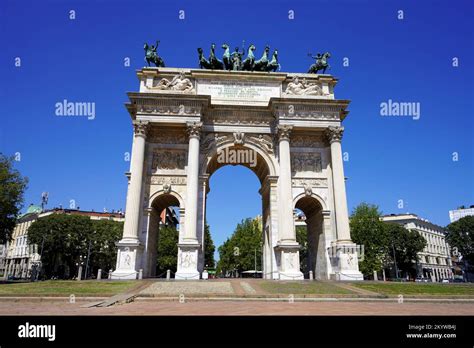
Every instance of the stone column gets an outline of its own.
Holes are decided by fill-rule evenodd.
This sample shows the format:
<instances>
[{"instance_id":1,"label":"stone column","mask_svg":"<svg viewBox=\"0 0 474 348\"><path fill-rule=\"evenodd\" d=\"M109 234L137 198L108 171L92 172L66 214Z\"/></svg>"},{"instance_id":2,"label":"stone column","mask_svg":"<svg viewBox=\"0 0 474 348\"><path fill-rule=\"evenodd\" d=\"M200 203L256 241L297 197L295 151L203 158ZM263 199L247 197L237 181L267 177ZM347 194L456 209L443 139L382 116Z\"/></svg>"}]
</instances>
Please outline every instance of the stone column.
<instances>
[{"instance_id":1,"label":"stone column","mask_svg":"<svg viewBox=\"0 0 474 348\"><path fill-rule=\"evenodd\" d=\"M336 230L337 238L336 247L335 259L337 266L335 269L335 274L336 280L363 280L363 276L360 272L358 266L358 250L356 245L351 241L348 212L346 197L344 174L343 166L341 142L343 131L343 127L328 127L325 133L330 144L333 190L335 210Z\"/></svg>"},{"instance_id":2,"label":"stone column","mask_svg":"<svg viewBox=\"0 0 474 348\"><path fill-rule=\"evenodd\" d=\"M294 244L296 241L296 236L294 227L293 214L292 194L291 171L290 144L289 142L292 126L278 126L279 146L280 171L279 180L279 193L278 197L280 210L279 215L279 232L280 242L285 243L289 242Z\"/></svg>"},{"instance_id":3,"label":"stone column","mask_svg":"<svg viewBox=\"0 0 474 348\"><path fill-rule=\"evenodd\" d=\"M278 269L279 275L279 279L291 279L289 280L303 279L304 277L300 270L299 251L300 247L296 240L296 235L294 226L293 211L292 186L291 177L291 169L290 146L289 139L292 127L287 125L278 125L279 147L279 152L280 170L278 182L278 225L279 240L276 249L279 255L279 265Z\"/></svg>"},{"instance_id":4,"label":"stone column","mask_svg":"<svg viewBox=\"0 0 474 348\"><path fill-rule=\"evenodd\" d=\"M140 121L134 121L134 136L132 148L131 163L130 169L131 175L130 182L127 195L125 217L123 240L138 240L139 233L138 228L139 228L141 201L141 197L143 174L143 168L145 152L146 136L148 126L148 122Z\"/></svg>"},{"instance_id":5,"label":"stone column","mask_svg":"<svg viewBox=\"0 0 474 348\"><path fill-rule=\"evenodd\" d=\"M346 197L345 182L343 166L341 142L344 128L342 127L328 127L326 134L327 138L330 143L331 153L331 162L333 178L333 185L334 199L336 210L335 214L336 222L337 237L338 241L351 241L349 225L348 211Z\"/></svg>"},{"instance_id":6,"label":"stone column","mask_svg":"<svg viewBox=\"0 0 474 348\"><path fill-rule=\"evenodd\" d=\"M194 244L198 243L197 236L198 189L199 179L199 157L200 135L200 131L203 123L193 123L188 125L189 145L188 154L187 177L186 215L185 213L185 231L183 243L190 243Z\"/></svg>"},{"instance_id":7,"label":"stone column","mask_svg":"<svg viewBox=\"0 0 474 348\"><path fill-rule=\"evenodd\" d=\"M198 207L199 175L199 157L200 135L202 122L188 123L189 146L188 151L187 182L184 235L178 246L178 260L177 271L175 275L175 280L195 280L200 278L200 274L198 268L199 251L201 246L197 238Z\"/></svg>"},{"instance_id":8,"label":"stone column","mask_svg":"<svg viewBox=\"0 0 474 348\"><path fill-rule=\"evenodd\" d=\"M142 259L141 261L143 246L139 241L140 211L142 208L142 192L143 170L145 155L146 136L148 128L148 121L134 121L134 134L130 170L130 178L127 195L124 228L122 240L117 243L118 251L116 265L116 270L110 275L111 279L125 280L126 279L136 279L138 271L137 270L142 267Z\"/></svg>"}]
</instances>

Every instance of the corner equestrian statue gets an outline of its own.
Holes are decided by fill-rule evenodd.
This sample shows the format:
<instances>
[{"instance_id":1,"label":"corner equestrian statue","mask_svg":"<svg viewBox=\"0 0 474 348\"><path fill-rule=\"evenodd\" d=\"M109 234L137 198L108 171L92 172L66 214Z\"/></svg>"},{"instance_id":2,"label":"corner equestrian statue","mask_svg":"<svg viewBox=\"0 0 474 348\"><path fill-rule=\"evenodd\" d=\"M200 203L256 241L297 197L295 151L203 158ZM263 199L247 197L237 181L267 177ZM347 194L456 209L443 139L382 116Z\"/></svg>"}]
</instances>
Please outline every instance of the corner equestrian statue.
<instances>
[{"instance_id":1,"label":"corner equestrian statue","mask_svg":"<svg viewBox=\"0 0 474 348\"><path fill-rule=\"evenodd\" d=\"M311 55L313 54L308 54L311 58L316 59L315 64L312 64L309 69L308 72L309 73L317 74L320 69L324 75L326 71L326 69L330 69L330 65L326 62L331 56L329 52L325 52L324 54L319 53L315 56Z\"/></svg>"},{"instance_id":2,"label":"corner equestrian statue","mask_svg":"<svg viewBox=\"0 0 474 348\"><path fill-rule=\"evenodd\" d=\"M153 45L149 46L146 42L144 46L145 54L145 61L147 62L148 66L151 66L150 62L152 62L157 67L165 67L165 64L162 58L157 55L157 49L160 41L158 40L157 39L156 44L157 45Z\"/></svg>"}]
</instances>

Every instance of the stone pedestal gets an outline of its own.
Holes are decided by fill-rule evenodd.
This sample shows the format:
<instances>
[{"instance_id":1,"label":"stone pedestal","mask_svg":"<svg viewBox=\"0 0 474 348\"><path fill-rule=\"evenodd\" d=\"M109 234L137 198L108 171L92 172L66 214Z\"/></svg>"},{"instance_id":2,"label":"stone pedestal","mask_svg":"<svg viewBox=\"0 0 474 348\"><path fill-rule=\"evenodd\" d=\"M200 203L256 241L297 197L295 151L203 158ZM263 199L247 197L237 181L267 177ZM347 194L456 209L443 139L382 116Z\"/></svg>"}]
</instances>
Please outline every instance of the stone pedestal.
<instances>
[{"instance_id":1,"label":"stone pedestal","mask_svg":"<svg viewBox=\"0 0 474 348\"><path fill-rule=\"evenodd\" d=\"M200 280L200 274L198 270L198 255L200 247L200 244L190 243L179 243L178 246L178 260L177 271L175 275L175 280Z\"/></svg>"},{"instance_id":2,"label":"stone pedestal","mask_svg":"<svg viewBox=\"0 0 474 348\"><path fill-rule=\"evenodd\" d=\"M283 244L278 244L275 248L276 253L279 258L279 280L300 280L304 279L304 275L300 270L300 264L299 251L300 247L298 243L287 243Z\"/></svg>"},{"instance_id":3,"label":"stone pedestal","mask_svg":"<svg viewBox=\"0 0 474 348\"><path fill-rule=\"evenodd\" d=\"M132 279L137 279L137 269L141 268L140 261L143 250L143 246L136 240L122 240L115 245L118 247L118 253L117 257L116 270L112 274L111 279L121 280Z\"/></svg>"},{"instance_id":4,"label":"stone pedestal","mask_svg":"<svg viewBox=\"0 0 474 348\"><path fill-rule=\"evenodd\" d=\"M358 261L357 248L355 243L337 242L331 249L331 257L334 264L336 265L335 270L335 279L338 280L351 280L349 281L363 280L363 276L358 267Z\"/></svg>"}]
</instances>

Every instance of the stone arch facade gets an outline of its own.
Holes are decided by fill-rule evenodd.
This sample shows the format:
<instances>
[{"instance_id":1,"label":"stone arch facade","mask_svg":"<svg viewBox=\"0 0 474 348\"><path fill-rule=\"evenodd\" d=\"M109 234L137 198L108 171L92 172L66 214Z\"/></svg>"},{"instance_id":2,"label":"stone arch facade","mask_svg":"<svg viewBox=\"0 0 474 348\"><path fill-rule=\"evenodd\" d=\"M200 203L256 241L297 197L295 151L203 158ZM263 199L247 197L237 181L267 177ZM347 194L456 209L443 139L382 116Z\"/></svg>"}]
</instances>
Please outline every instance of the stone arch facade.
<instances>
[{"instance_id":1,"label":"stone arch facade","mask_svg":"<svg viewBox=\"0 0 474 348\"><path fill-rule=\"evenodd\" d=\"M176 279L199 279L204 265L204 221L209 178L217 169L226 164L239 164L249 167L258 177L261 183L263 232L263 277L270 279L302 279L299 255L300 246L296 240L293 210L304 203L312 202L319 206L318 213L311 212L310 218L318 219L318 241L312 266L317 279L362 279L357 262L353 262L355 246L350 237L343 169L341 142L343 130L341 124L347 114L348 101L335 99L333 90L338 80L329 75L217 71L169 68L142 68L137 74L140 81L140 91L128 93L131 102L126 105L132 119L134 132L123 238L118 244L117 266L112 276L117 279L134 278L142 269L145 276L152 275L153 214L158 200L163 204L179 204L180 210L179 248Z\"/></svg>"}]
</instances>

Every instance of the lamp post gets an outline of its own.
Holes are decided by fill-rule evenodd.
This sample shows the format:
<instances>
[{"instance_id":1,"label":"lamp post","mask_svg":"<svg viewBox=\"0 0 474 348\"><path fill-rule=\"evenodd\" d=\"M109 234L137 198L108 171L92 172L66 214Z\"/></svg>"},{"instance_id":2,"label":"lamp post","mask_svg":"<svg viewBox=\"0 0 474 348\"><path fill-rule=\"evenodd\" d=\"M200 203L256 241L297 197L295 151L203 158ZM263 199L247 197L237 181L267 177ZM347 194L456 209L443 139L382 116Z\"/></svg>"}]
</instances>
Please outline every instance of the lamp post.
<instances>
[{"instance_id":1,"label":"lamp post","mask_svg":"<svg viewBox=\"0 0 474 348\"><path fill-rule=\"evenodd\" d=\"M398 270L396 256L393 241L392 244L392 248L394 260L395 272L397 274L395 274L397 281L398 279Z\"/></svg>"},{"instance_id":2,"label":"lamp post","mask_svg":"<svg viewBox=\"0 0 474 348\"><path fill-rule=\"evenodd\" d=\"M85 274L84 279L87 280L88 270L89 264L90 252L91 244L91 240L89 241L87 257L86 262Z\"/></svg>"}]
</instances>

